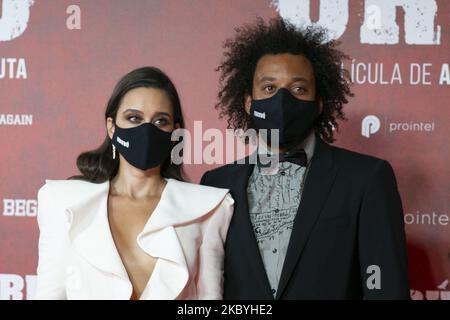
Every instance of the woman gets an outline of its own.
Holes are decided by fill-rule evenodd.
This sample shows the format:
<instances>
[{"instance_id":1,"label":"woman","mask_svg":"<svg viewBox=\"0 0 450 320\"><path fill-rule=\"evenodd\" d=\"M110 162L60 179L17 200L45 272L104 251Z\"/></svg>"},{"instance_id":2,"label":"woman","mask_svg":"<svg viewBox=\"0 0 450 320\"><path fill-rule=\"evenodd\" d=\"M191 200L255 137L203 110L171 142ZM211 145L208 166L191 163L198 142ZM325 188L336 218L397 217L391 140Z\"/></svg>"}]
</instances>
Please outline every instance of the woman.
<instances>
[{"instance_id":1,"label":"woman","mask_svg":"<svg viewBox=\"0 0 450 320\"><path fill-rule=\"evenodd\" d=\"M133 71L123 77L116 86L108 103L105 116L108 137L97 150L81 154L76 161L82 175L69 180L48 180L38 193L38 220L40 231L36 299L222 299L222 290L224 241L233 210L233 201L227 189L209 187L183 182L181 167L171 163L171 133L174 129L183 127L183 119L178 95L172 81L158 68L144 67Z\"/></svg>"}]
</instances>

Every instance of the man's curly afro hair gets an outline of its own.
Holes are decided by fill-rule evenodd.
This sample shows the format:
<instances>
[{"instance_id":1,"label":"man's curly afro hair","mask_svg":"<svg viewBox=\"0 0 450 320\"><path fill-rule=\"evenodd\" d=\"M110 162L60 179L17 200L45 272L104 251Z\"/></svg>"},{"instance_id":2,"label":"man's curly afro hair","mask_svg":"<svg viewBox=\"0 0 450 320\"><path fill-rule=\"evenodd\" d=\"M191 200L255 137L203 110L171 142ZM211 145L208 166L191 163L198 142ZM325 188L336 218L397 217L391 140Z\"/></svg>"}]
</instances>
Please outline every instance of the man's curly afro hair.
<instances>
[{"instance_id":1,"label":"man's curly afro hair","mask_svg":"<svg viewBox=\"0 0 450 320\"><path fill-rule=\"evenodd\" d=\"M342 106L348 102L348 98L354 95L350 92L348 72L342 68L342 60L349 58L335 47L340 43L334 40L327 42L328 33L324 28L311 26L301 29L286 21L281 18L275 18L266 23L261 18L257 18L256 22L236 29L236 36L225 41L224 46L225 52L223 61L215 70L220 72L220 87L216 109L220 110L220 118L226 117L228 122L228 128L239 129L245 129L252 128L251 118L246 112L244 106L246 95L252 93L253 77L257 63L261 57L267 54L278 54L287 53L304 55L312 64L316 81L316 94L323 105L323 111L314 124L315 131L327 142L333 142L333 130L338 128L337 119L346 120Z\"/></svg>"}]
</instances>

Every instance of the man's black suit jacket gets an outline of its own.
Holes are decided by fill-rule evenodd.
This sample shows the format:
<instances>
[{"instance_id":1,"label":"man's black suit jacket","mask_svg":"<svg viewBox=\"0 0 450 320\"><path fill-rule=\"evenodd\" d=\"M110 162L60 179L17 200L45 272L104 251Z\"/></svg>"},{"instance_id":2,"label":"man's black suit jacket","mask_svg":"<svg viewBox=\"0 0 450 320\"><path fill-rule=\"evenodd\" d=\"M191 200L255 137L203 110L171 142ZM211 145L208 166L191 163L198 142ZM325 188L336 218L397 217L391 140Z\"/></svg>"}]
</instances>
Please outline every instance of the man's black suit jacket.
<instances>
[{"instance_id":1,"label":"man's black suit jacket","mask_svg":"<svg viewBox=\"0 0 450 320\"><path fill-rule=\"evenodd\" d=\"M402 207L394 172L388 162L374 157L360 154L326 144L317 136L314 154L305 183L301 201L295 220L277 292L276 299L409 299L409 289L406 246ZM235 201L234 214L230 224L225 246L224 285L224 299L273 299L270 286L249 217L246 188L254 165L232 163L207 172L202 177L201 184L229 189Z\"/></svg>"}]
</instances>

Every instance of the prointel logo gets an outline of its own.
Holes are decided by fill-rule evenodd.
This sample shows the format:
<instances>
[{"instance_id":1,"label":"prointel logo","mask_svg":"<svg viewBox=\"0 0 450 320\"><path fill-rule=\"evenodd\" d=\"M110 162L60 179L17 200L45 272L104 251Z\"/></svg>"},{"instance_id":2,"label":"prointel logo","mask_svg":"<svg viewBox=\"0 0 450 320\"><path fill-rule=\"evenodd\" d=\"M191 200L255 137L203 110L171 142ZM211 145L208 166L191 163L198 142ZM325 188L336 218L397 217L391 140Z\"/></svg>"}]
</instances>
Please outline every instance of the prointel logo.
<instances>
[{"instance_id":1,"label":"prointel logo","mask_svg":"<svg viewBox=\"0 0 450 320\"><path fill-rule=\"evenodd\" d=\"M378 132L381 126L381 125L380 121L378 117L373 115L368 115L362 120L361 131L362 136L367 137L365 138L370 138L370 136Z\"/></svg>"}]
</instances>

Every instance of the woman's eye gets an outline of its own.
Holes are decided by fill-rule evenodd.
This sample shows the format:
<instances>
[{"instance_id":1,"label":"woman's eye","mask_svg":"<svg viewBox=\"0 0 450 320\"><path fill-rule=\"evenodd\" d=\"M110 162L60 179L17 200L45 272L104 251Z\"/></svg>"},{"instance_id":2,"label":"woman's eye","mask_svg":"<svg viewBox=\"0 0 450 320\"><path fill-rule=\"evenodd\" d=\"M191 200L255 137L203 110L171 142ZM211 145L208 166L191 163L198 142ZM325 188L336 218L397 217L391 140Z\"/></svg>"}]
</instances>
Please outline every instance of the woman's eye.
<instances>
[{"instance_id":1,"label":"woman's eye","mask_svg":"<svg viewBox=\"0 0 450 320\"><path fill-rule=\"evenodd\" d=\"M159 119L156 119L153 123L158 126L164 126L170 123L169 122L167 119L163 118Z\"/></svg>"},{"instance_id":2,"label":"woman's eye","mask_svg":"<svg viewBox=\"0 0 450 320\"><path fill-rule=\"evenodd\" d=\"M136 123L140 121L141 119L140 117L133 115L131 117L130 115L127 119L131 122Z\"/></svg>"}]
</instances>

